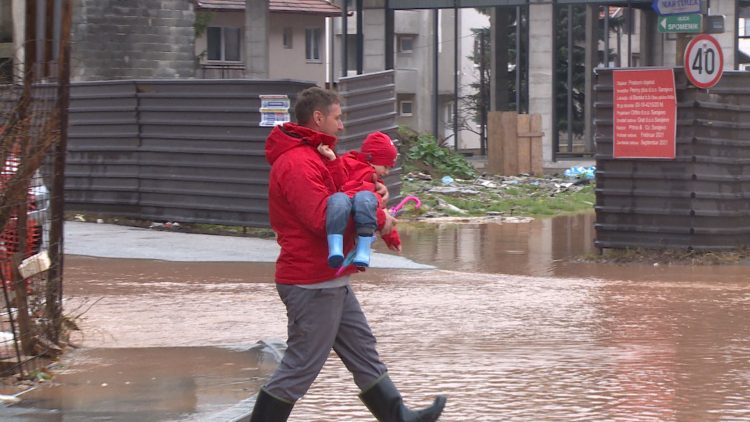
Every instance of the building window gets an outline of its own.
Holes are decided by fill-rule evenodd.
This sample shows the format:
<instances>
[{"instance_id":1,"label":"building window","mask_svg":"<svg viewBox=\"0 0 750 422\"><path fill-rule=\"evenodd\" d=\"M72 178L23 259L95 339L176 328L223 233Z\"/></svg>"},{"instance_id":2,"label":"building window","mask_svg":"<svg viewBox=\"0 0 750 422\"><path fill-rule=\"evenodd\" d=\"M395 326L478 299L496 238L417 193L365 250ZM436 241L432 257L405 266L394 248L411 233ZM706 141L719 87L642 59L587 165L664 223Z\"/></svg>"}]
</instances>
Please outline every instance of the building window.
<instances>
[{"instance_id":1,"label":"building window","mask_svg":"<svg viewBox=\"0 0 750 422\"><path fill-rule=\"evenodd\" d=\"M747 71L750 70L750 1L746 0L739 0L737 4L738 6L736 13L737 15L737 50L735 54L738 69Z\"/></svg>"},{"instance_id":2,"label":"building window","mask_svg":"<svg viewBox=\"0 0 750 422\"><path fill-rule=\"evenodd\" d=\"M453 102L447 102L445 106L445 116L444 120L446 124L452 125L454 120L454 109Z\"/></svg>"},{"instance_id":3,"label":"building window","mask_svg":"<svg viewBox=\"0 0 750 422\"><path fill-rule=\"evenodd\" d=\"M320 53L321 35L322 31L321 28L307 28L306 31L306 60L309 61L319 62L321 59Z\"/></svg>"},{"instance_id":4,"label":"building window","mask_svg":"<svg viewBox=\"0 0 750 422\"><path fill-rule=\"evenodd\" d=\"M398 43L398 53L409 53L413 52L414 46L414 40L415 40L414 36L407 36L401 35L397 37Z\"/></svg>"},{"instance_id":5,"label":"building window","mask_svg":"<svg viewBox=\"0 0 750 422\"><path fill-rule=\"evenodd\" d=\"M413 114L413 102L411 101L400 101L399 106L399 112L400 116L407 117L412 116Z\"/></svg>"},{"instance_id":6,"label":"building window","mask_svg":"<svg viewBox=\"0 0 750 422\"><path fill-rule=\"evenodd\" d=\"M13 40L13 22L11 1L0 1L0 43L11 43Z\"/></svg>"},{"instance_id":7,"label":"building window","mask_svg":"<svg viewBox=\"0 0 750 422\"><path fill-rule=\"evenodd\" d=\"M226 61L237 62L241 61L240 49L241 43L241 32L240 28L221 27L209 27L207 30L207 59L211 61Z\"/></svg>"},{"instance_id":8,"label":"building window","mask_svg":"<svg viewBox=\"0 0 750 422\"><path fill-rule=\"evenodd\" d=\"M356 56L357 49L356 38L356 34L351 35L347 35L347 70L352 71L352 70L357 71L357 54Z\"/></svg>"},{"instance_id":9,"label":"building window","mask_svg":"<svg viewBox=\"0 0 750 422\"><path fill-rule=\"evenodd\" d=\"M0 84L9 84L13 82L13 58L0 58Z\"/></svg>"},{"instance_id":10,"label":"building window","mask_svg":"<svg viewBox=\"0 0 750 422\"><path fill-rule=\"evenodd\" d=\"M283 48L286 49L292 49L293 47L293 29L290 27L285 27L283 30Z\"/></svg>"},{"instance_id":11,"label":"building window","mask_svg":"<svg viewBox=\"0 0 750 422\"><path fill-rule=\"evenodd\" d=\"M635 27L636 29L637 15L638 11L632 8L627 8L623 8L624 15L623 34L627 34L634 35L636 32Z\"/></svg>"}]
</instances>

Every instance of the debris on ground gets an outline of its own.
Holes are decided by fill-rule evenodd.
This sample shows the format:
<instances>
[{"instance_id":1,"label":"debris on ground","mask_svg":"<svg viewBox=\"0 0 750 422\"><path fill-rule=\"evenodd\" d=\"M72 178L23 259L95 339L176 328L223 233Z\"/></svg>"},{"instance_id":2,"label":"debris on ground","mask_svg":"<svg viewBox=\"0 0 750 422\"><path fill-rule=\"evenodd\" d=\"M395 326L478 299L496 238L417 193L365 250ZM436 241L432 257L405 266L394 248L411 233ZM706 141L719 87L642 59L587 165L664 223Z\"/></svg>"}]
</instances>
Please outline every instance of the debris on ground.
<instances>
[{"instance_id":1,"label":"debris on ground","mask_svg":"<svg viewBox=\"0 0 750 422\"><path fill-rule=\"evenodd\" d=\"M159 230L167 230L167 231L171 230L175 231L180 229L181 228L181 224L177 222L172 222L168 221L163 223L159 222L151 222L149 226L150 229Z\"/></svg>"},{"instance_id":2,"label":"debris on ground","mask_svg":"<svg viewBox=\"0 0 750 422\"><path fill-rule=\"evenodd\" d=\"M590 180L594 179L596 170L596 166L582 167L584 166L574 166L567 169L563 173L565 177L573 179L577 179Z\"/></svg>"},{"instance_id":3,"label":"debris on ground","mask_svg":"<svg viewBox=\"0 0 750 422\"><path fill-rule=\"evenodd\" d=\"M535 220L531 217L508 217L496 215L487 215L489 216L471 217L445 217L433 216L435 217L426 216L422 219L419 220L420 222L454 224L489 224L493 223L502 224L524 224Z\"/></svg>"},{"instance_id":4,"label":"debris on ground","mask_svg":"<svg viewBox=\"0 0 750 422\"><path fill-rule=\"evenodd\" d=\"M0 394L0 405L6 406L10 406L18 403L22 400L21 399L15 395L12 395Z\"/></svg>"},{"instance_id":5,"label":"debris on ground","mask_svg":"<svg viewBox=\"0 0 750 422\"><path fill-rule=\"evenodd\" d=\"M453 216L482 218L487 217L525 217L544 216L593 210L594 194L591 180L554 177L537 177L529 175L509 176L483 175L469 180L445 176L436 180L430 175L415 171L402 176L402 195L415 195L426 205L419 210L411 209L398 218L408 220L426 220L437 221L436 218ZM495 218L494 221L501 222L503 218Z\"/></svg>"}]
</instances>

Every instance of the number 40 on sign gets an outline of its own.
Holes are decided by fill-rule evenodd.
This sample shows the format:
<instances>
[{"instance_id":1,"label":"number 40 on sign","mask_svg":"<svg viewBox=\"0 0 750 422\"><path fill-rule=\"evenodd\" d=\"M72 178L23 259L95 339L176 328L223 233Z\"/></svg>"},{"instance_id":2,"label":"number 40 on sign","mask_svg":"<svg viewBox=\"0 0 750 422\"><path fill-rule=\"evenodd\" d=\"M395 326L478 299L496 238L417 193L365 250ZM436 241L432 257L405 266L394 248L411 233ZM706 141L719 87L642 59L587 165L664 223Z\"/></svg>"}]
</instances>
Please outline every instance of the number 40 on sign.
<instances>
[{"instance_id":1,"label":"number 40 on sign","mask_svg":"<svg viewBox=\"0 0 750 422\"><path fill-rule=\"evenodd\" d=\"M692 39L687 46L684 55L684 67L687 77L694 86L705 89L712 87L718 83L722 75L724 64L722 50L717 40L712 36L705 34L701 34Z\"/></svg>"}]
</instances>

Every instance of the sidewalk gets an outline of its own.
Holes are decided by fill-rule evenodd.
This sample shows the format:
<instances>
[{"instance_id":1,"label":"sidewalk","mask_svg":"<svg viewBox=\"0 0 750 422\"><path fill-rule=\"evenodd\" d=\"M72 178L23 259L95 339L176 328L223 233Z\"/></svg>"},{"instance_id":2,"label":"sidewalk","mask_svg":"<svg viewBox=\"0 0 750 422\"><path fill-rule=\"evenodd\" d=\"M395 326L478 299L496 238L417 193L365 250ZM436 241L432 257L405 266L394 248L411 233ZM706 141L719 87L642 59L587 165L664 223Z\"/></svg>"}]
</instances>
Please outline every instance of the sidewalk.
<instances>
[{"instance_id":1,"label":"sidewalk","mask_svg":"<svg viewBox=\"0 0 750 422\"><path fill-rule=\"evenodd\" d=\"M107 258L147 259L182 262L275 262L280 248L275 240L245 237L194 234L138 228L126 226L78 222L65 222L64 243L65 254ZM430 269L434 267L417 263L397 255L374 253L371 262L371 268Z\"/></svg>"}]
</instances>

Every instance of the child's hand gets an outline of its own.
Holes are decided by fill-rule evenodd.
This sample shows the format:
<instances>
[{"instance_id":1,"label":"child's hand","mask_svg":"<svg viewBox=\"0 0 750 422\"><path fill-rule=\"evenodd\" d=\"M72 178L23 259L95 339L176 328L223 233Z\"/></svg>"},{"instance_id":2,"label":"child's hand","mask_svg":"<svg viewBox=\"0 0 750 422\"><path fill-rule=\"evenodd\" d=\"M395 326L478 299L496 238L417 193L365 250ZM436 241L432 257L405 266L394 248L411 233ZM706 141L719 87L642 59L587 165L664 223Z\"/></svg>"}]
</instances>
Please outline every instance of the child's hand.
<instances>
[{"instance_id":1,"label":"child's hand","mask_svg":"<svg viewBox=\"0 0 750 422\"><path fill-rule=\"evenodd\" d=\"M379 194L382 198L383 203L385 204L388 202L389 198L389 194L387 186L384 184L376 181L375 184L375 192Z\"/></svg>"},{"instance_id":2,"label":"child's hand","mask_svg":"<svg viewBox=\"0 0 750 422\"><path fill-rule=\"evenodd\" d=\"M318 145L317 149L320 154L327 158L327 159L332 161L336 159L336 157L335 153L329 146L322 143Z\"/></svg>"},{"instance_id":3,"label":"child's hand","mask_svg":"<svg viewBox=\"0 0 750 422\"><path fill-rule=\"evenodd\" d=\"M385 221L383 226L381 229L381 237L385 236L390 234L395 227L397 225L398 221L395 217L391 216L386 210L385 215Z\"/></svg>"}]
</instances>

